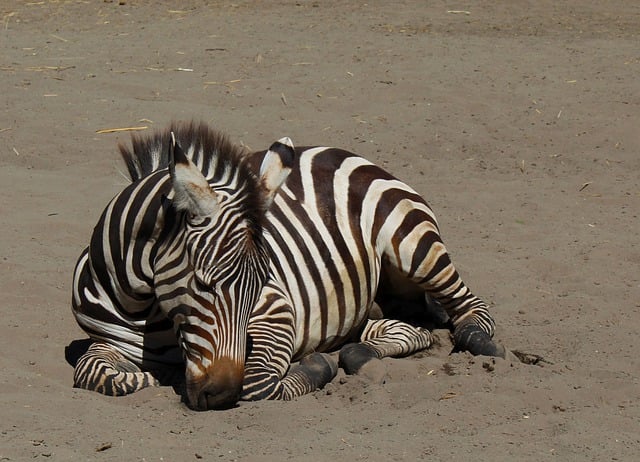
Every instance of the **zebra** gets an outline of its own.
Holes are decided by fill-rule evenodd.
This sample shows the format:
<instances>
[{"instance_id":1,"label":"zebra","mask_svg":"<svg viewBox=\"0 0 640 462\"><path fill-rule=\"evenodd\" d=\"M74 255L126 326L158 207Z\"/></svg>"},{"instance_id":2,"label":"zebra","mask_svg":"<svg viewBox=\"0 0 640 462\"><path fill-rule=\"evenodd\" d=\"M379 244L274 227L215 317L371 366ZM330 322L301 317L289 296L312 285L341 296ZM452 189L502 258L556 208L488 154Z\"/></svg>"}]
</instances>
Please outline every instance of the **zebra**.
<instances>
[{"instance_id":1,"label":"zebra","mask_svg":"<svg viewBox=\"0 0 640 462\"><path fill-rule=\"evenodd\" d=\"M403 320L397 306L416 304L424 310L436 305L448 319L456 350L466 350L475 355L505 356L505 348L491 339L496 325L485 303L466 287L452 263L441 238L434 212L416 191L366 159L344 150L326 147L294 147L289 137L276 141L267 150L252 152L229 141L227 136L203 123L173 123L168 129L146 136L133 136L131 147L118 146L132 180L106 207L76 265L73 278L72 312L93 343L75 365L73 386L119 397L162 382L163 371L184 371L184 401L193 410L226 409L243 400L278 399L289 400L323 387L335 377L340 366L349 374L359 373L368 362L390 356L406 356L431 346L435 340L429 329ZM383 309L382 319L371 315L375 304Z\"/></svg>"}]
</instances>

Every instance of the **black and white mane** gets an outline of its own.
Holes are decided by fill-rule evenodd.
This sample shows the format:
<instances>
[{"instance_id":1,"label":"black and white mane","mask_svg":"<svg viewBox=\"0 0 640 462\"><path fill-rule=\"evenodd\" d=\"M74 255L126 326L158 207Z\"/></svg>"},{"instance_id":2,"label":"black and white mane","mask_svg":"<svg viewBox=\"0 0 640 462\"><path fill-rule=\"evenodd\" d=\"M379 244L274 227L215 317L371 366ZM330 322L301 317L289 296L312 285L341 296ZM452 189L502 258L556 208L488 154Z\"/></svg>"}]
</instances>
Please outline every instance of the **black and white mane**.
<instances>
[{"instance_id":1,"label":"black and white mane","mask_svg":"<svg viewBox=\"0 0 640 462\"><path fill-rule=\"evenodd\" d=\"M249 153L247 149L231 142L226 134L214 129L202 122L173 123L167 129L148 135L132 135L131 147L122 144L118 146L132 182L140 180L159 170L168 168L170 160L171 138L172 133L185 154L197 167L212 186L219 191L225 191L225 186L233 183L235 195L239 192L245 196L244 204L252 223L261 224L265 209L262 186L249 164Z\"/></svg>"}]
</instances>

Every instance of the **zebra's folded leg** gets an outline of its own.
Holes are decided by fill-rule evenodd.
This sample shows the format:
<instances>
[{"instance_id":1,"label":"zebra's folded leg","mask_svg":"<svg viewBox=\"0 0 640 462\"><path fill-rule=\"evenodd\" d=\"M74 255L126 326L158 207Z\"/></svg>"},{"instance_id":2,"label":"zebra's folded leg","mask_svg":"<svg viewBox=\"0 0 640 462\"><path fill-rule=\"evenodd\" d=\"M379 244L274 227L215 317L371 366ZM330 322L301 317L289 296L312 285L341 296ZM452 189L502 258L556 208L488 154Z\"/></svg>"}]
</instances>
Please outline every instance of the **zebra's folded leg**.
<instances>
[{"instance_id":1,"label":"zebra's folded leg","mask_svg":"<svg viewBox=\"0 0 640 462\"><path fill-rule=\"evenodd\" d=\"M454 344L455 346L453 352L464 351L468 351L474 355L479 355L490 356L506 358L506 349L501 345L493 341L489 334L478 326L472 323L468 323L455 328L453 335Z\"/></svg>"},{"instance_id":2,"label":"zebra's folded leg","mask_svg":"<svg viewBox=\"0 0 640 462\"><path fill-rule=\"evenodd\" d=\"M361 343L350 343L341 348L339 355L339 364L347 374L356 374L361 372L366 365L386 357L402 357L427 348L433 344L433 335L426 329L412 326L401 321L385 319L369 320L361 335Z\"/></svg>"},{"instance_id":3,"label":"zebra's folded leg","mask_svg":"<svg viewBox=\"0 0 640 462\"><path fill-rule=\"evenodd\" d=\"M307 394L322 388L336 376L338 371L338 365L334 358L324 353L312 353L305 357L297 364L291 367L282 378L277 370L264 364L249 366L246 370L245 381L242 394L242 400L259 400L263 399L288 400Z\"/></svg>"},{"instance_id":4,"label":"zebra's folded leg","mask_svg":"<svg viewBox=\"0 0 640 462\"><path fill-rule=\"evenodd\" d=\"M116 349L111 345L101 342L96 342L91 345L86 353L79 358L74 371L74 387L85 389L111 396L122 396L133 393L149 386L160 386L159 381L149 372L143 372L133 363L126 358Z\"/></svg>"},{"instance_id":5,"label":"zebra's folded leg","mask_svg":"<svg viewBox=\"0 0 640 462\"><path fill-rule=\"evenodd\" d=\"M248 330L251 347L245 366L245 374L241 400L253 400L270 399L277 400L289 400L322 388L336 376L338 371L337 361L330 355L323 353L312 353L302 358L298 364L292 364L294 354L295 332L294 310L286 295L277 284L267 284L250 321Z\"/></svg>"},{"instance_id":6,"label":"zebra's folded leg","mask_svg":"<svg viewBox=\"0 0 640 462\"><path fill-rule=\"evenodd\" d=\"M322 388L332 380L337 375L338 369L338 365L334 358L328 354L324 353L311 353L305 357L296 365L292 367L282 381L285 388L292 391L292 397L299 396L309 393Z\"/></svg>"}]
</instances>

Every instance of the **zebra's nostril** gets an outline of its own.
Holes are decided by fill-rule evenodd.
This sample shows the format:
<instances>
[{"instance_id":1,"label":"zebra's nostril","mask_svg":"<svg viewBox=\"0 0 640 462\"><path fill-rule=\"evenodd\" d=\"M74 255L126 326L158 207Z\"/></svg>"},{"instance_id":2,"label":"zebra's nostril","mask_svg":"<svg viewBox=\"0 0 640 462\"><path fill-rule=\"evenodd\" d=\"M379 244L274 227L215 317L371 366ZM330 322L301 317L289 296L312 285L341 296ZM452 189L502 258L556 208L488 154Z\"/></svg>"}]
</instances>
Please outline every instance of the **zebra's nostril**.
<instances>
[{"instance_id":1,"label":"zebra's nostril","mask_svg":"<svg viewBox=\"0 0 640 462\"><path fill-rule=\"evenodd\" d=\"M197 377L187 377L187 394L189 406L198 411L228 409L234 406L240 399L242 391L244 379L244 365L228 358L218 358L208 370L206 373Z\"/></svg>"},{"instance_id":2,"label":"zebra's nostril","mask_svg":"<svg viewBox=\"0 0 640 462\"><path fill-rule=\"evenodd\" d=\"M242 388L241 386L221 387L214 385L210 385L195 394L190 396L187 403L192 409L197 411L218 410L222 410L229 409L235 406L240 399Z\"/></svg>"}]
</instances>

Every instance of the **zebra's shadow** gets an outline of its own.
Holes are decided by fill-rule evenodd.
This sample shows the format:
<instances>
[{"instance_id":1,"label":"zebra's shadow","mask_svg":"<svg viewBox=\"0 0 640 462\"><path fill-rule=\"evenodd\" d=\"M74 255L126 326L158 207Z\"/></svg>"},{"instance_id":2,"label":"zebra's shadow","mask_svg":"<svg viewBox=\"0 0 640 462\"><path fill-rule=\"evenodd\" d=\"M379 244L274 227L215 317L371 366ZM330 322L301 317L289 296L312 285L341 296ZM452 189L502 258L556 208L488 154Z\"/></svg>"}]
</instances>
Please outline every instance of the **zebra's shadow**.
<instances>
[{"instance_id":1,"label":"zebra's shadow","mask_svg":"<svg viewBox=\"0 0 640 462\"><path fill-rule=\"evenodd\" d=\"M88 339L83 339L75 340L71 341L70 344L65 347L65 358L68 364L75 368L80 357L85 354L90 346L93 342L92 340L87 338Z\"/></svg>"},{"instance_id":2,"label":"zebra's shadow","mask_svg":"<svg viewBox=\"0 0 640 462\"><path fill-rule=\"evenodd\" d=\"M405 298L399 298L394 296L386 297L383 295L378 295L370 313L370 319L378 319L382 318L395 319L409 324L415 327L420 327L425 328L431 331L438 329L445 329L453 331L453 325L446 311L440 303L431 297L422 295L419 299Z\"/></svg>"}]
</instances>

